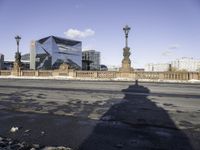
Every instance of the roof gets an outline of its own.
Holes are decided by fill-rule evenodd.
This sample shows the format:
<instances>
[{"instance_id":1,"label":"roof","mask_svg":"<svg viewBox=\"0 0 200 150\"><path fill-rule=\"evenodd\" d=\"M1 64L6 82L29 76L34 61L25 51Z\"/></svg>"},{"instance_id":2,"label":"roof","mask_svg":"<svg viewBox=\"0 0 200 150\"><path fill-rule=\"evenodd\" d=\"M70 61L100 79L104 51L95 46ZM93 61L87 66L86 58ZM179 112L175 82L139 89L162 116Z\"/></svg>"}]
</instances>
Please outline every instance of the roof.
<instances>
[{"instance_id":1,"label":"roof","mask_svg":"<svg viewBox=\"0 0 200 150\"><path fill-rule=\"evenodd\" d=\"M53 38L57 44L64 44L72 46L78 44L82 42L80 41L79 41L68 39L55 36L50 36L46 37L36 41L37 42L41 43L42 45L47 39L52 38Z\"/></svg>"}]
</instances>

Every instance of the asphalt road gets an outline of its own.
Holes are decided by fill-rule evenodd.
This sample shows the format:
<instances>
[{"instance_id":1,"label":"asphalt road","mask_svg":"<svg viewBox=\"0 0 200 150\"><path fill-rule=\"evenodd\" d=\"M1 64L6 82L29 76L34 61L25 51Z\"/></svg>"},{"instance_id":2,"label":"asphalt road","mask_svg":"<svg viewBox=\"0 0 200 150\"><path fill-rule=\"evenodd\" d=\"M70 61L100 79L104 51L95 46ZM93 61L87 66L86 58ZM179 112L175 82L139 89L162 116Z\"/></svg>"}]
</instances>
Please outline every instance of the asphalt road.
<instances>
[{"instance_id":1,"label":"asphalt road","mask_svg":"<svg viewBox=\"0 0 200 150\"><path fill-rule=\"evenodd\" d=\"M63 146L70 147L75 150L116 150L120 149L125 150L180 150L199 150L200 144L200 85L196 84L180 84L158 83L140 83L136 84L133 82L107 82L85 81L40 80L4 79L0 79L0 136L7 137L21 141L25 141L29 143L34 144L57 146L61 145ZM19 127L19 130L13 133L10 132L11 127Z\"/></svg>"}]
</instances>

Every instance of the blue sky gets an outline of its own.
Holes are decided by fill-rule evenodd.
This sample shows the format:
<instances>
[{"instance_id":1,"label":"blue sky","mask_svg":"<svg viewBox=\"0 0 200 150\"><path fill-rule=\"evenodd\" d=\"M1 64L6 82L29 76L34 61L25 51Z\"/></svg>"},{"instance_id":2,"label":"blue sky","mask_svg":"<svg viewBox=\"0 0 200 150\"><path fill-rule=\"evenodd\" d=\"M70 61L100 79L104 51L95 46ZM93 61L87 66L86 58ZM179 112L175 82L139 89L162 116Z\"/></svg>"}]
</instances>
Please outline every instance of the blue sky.
<instances>
[{"instance_id":1,"label":"blue sky","mask_svg":"<svg viewBox=\"0 0 200 150\"><path fill-rule=\"evenodd\" d=\"M168 62L177 58L184 57L192 57L196 59L200 59L200 0L0 0L0 53L4 54L6 59L14 59L14 54L16 50L16 43L14 38L18 33L22 38L20 45L20 50L23 54L29 52L30 42L32 40L36 40L51 35L68 38L73 37L66 31L77 31L73 38L77 40L81 40L83 45L83 49L94 49L101 52L101 63L108 65L121 65L121 61L123 56L122 51L125 42L122 28L127 24L132 28L129 35L129 46L131 49L131 54L130 58L134 67L144 67L145 64L150 63Z\"/></svg>"}]
</instances>

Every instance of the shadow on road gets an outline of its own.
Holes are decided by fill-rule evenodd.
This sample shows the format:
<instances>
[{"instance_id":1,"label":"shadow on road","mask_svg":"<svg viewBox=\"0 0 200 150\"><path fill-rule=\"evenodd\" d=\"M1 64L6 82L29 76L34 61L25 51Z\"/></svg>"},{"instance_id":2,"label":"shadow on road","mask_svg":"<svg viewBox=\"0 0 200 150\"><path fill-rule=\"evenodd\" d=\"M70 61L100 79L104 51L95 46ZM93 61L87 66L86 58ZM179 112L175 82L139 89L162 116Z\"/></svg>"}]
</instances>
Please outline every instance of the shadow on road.
<instances>
[{"instance_id":1,"label":"shadow on road","mask_svg":"<svg viewBox=\"0 0 200 150\"><path fill-rule=\"evenodd\" d=\"M159 107L147 97L150 92L149 88L139 85L137 81L134 85L130 85L127 89L123 89L122 91L125 95L122 101L117 104L113 105L101 118L99 122L95 127L90 135L81 145L78 150L114 150L118 149L129 150L185 150L193 150L188 137L180 130L176 126L173 121L168 114L163 108Z\"/></svg>"}]
</instances>

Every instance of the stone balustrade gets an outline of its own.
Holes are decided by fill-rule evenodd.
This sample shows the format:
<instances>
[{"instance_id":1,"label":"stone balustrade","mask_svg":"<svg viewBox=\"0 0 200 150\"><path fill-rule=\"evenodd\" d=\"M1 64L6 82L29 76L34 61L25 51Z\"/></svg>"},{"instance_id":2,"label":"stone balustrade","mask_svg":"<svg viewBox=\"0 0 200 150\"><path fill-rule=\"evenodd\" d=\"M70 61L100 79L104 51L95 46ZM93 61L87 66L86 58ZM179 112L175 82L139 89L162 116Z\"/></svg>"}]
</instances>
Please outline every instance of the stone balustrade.
<instances>
[{"instance_id":1,"label":"stone balustrade","mask_svg":"<svg viewBox=\"0 0 200 150\"><path fill-rule=\"evenodd\" d=\"M52 76L52 72L54 71L49 70L51 71L47 70L49 71L43 70L39 70L38 72L38 76L49 77L47 76Z\"/></svg>"},{"instance_id":2,"label":"stone balustrade","mask_svg":"<svg viewBox=\"0 0 200 150\"><path fill-rule=\"evenodd\" d=\"M96 73L98 72L95 71L76 71L75 76L75 77L82 78L96 78L97 77Z\"/></svg>"},{"instance_id":3,"label":"stone balustrade","mask_svg":"<svg viewBox=\"0 0 200 150\"><path fill-rule=\"evenodd\" d=\"M36 76L36 72L32 70L22 70L21 73L22 76Z\"/></svg>"},{"instance_id":4,"label":"stone balustrade","mask_svg":"<svg viewBox=\"0 0 200 150\"><path fill-rule=\"evenodd\" d=\"M200 80L200 72L136 72L132 71L130 72L110 71L78 71L70 69L65 69L67 70L20 70L20 72L18 76L30 76L28 77L35 76L43 77L54 76L68 76L76 78L97 79L110 79L123 78L133 80L158 80L172 80L185 81L193 79L196 80ZM13 75L13 70L0 70L0 76L8 76Z\"/></svg>"},{"instance_id":5,"label":"stone balustrade","mask_svg":"<svg viewBox=\"0 0 200 150\"><path fill-rule=\"evenodd\" d=\"M11 75L11 70L0 70L0 76L7 76Z\"/></svg>"},{"instance_id":6,"label":"stone balustrade","mask_svg":"<svg viewBox=\"0 0 200 150\"><path fill-rule=\"evenodd\" d=\"M150 79L155 80L158 79L156 80L160 79L159 73L157 72L135 72L135 78L138 79Z\"/></svg>"}]
</instances>

